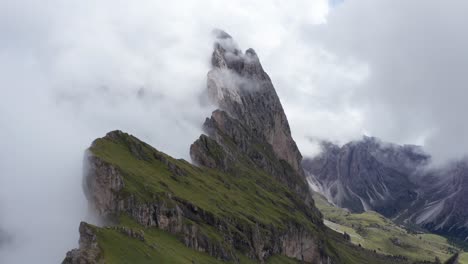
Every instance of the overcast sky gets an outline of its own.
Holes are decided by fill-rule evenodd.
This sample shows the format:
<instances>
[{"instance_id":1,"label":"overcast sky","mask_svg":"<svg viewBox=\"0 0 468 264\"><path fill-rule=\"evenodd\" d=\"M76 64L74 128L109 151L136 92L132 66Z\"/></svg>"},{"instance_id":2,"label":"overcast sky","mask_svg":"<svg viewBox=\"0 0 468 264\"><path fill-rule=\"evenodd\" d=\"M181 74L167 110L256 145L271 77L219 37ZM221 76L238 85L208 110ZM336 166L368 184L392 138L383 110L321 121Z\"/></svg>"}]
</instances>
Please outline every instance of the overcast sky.
<instances>
[{"instance_id":1,"label":"overcast sky","mask_svg":"<svg viewBox=\"0 0 468 264\"><path fill-rule=\"evenodd\" d=\"M341 144L366 134L398 143L422 144L440 161L465 155L468 148L468 123L464 121L468 60L466 1L388 0L330 1L323 0L285 1L208 1L110 1L2 0L0 4L0 135L1 141L0 164L0 228L11 234L11 242L0 246L0 263L23 263L40 259L42 263L58 263L64 256L66 251L77 246L79 221L86 218L86 205L81 188L81 171L83 152L93 140L116 128L131 133L173 156L187 158L189 146L201 133L200 126L213 109L199 95L204 91L212 46L211 29L222 28L235 38L242 49L254 48L275 86L289 118L293 134L304 155L312 155L318 152L311 139L328 139Z\"/></svg>"}]
</instances>

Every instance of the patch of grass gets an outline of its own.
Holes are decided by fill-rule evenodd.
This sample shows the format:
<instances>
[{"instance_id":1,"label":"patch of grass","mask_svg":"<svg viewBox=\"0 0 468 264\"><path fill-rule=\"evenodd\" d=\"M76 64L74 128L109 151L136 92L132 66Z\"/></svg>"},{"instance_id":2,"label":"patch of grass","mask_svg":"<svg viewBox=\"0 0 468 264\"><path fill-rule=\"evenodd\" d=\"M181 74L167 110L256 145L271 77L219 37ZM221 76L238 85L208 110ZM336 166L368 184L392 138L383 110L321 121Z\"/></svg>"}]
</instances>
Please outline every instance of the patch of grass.
<instances>
[{"instance_id":1,"label":"patch of grass","mask_svg":"<svg viewBox=\"0 0 468 264\"><path fill-rule=\"evenodd\" d=\"M103 252L103 256L106 263L123 264L130 264L137 263L141 264L150 263L198 264L207 264L236 263L234 262L226 262L215 258L205 253L194 250L187 247L175 236L162 230L155 228L145 228L135 222L126 216L121 216L119 227L126 227L135 230L144 230L145 241L130 237L120 232L114 228L94 228L98 238L98 243ZM295 264L300 262L284 256L273 256L267 260L267 263L274 264L284 263L287 264ZM258 262L248 258L242 254L238 254L239 258L239 263L253 264Z\"/></svg>"},{"instance_id":2,"label":"patch of grass","mask_svg":"<svg viewBox=\"0 0 468 264\"><path fill-rule=\"evenodd\" d=\"M459 264L468 264L468 253L464 252L466 253L462 253L460 256L459 260Z\"/></svg>"},{"instance_id":3,"label":"patch of grass","mask_svg":"<svg viewBox=\"0 0 468 264\"><path fill-rule=\"evenodd\" d=\"M271 232L272 228L277 232L281 232L287 228L286 223L302 227L310 234L314 234L321 249L339 263L353 264L370 263L376 264L385 263L407 263L395 262L390 258L364 249L345 241L342 234L319 226L321 219L319 213L306 206L298 196L266 172L253 166L239 154L233 173L198 167L192 165L186 161L172 158L130 135L120 132L115 132L112 136L97 139L89 150L94 156L116 168L123 177L124 187L118 194L123 198L131 194L139 203L165 202L168 207L185 202L190 203L217 219L228 220L225 232L236 233L241 237L247 235L240 232L252 230L258 226L261 233ZM103 250L107 263L193 263L221 263L217 259L184 246L176 236L155 228L144 228L123 214L120 218L120 225L145 231L145 242L129 237L114 229L104 228L97 228L99 244ZM350 234L368 241L367 232L384 226L388 223L377 214L347 215L331 207L322 207L329 210L337 220L347 216L350 223L365 223L362 230L335 221L335 230L346 227ZM213 226L184 219L189 224L197 225L203 235L216 245L224 245L226 235ZM297 263L297 261L281 256L272 256L267 263ZM239 263L257 263L238 251Z\"/></svg>"},{"instance_id":4,"label":"patch of grass","mask_svg":"<svg viewBox=\"0 0 468 264\"><path fill-rule=\"evenodd\" d=\"M183 264L202 263L214 264L223 263L205 253L196 251L187 247L174 236L166 232L156 228L147 229L143 229L145 233L145 241L141 241L135 238L128 237L116 230L107 228L99 228L97 231L98 240L99 244L103 251L104 258L106 263L179 263Z\"/></svg>"},{"instance_id":5,"label":"patch of grass","mask_svg":"<svg viewBox=\"0 0 468 264\"><path fill-rule=\"evenodd\" d=\"M339 233L332 230L327 231L327 240L326 251L329 256L335 256L337 263L356 264L368 263L377 264L391 264L395 263L402 264L407 264L412 263L406 259L398 257L394 257L381 254L366 249L346 242L342 239L343 235Z\"/></svg>"},{"instance_id":6,"label":"patch of grass","mask_svg":"<svg viewBox=\"0 0 468 264\"><path fill-rule=\"evenodd\" d=\"M249 240L248 235L255 229L261 233L282 232L290 225L300 226L310 233L317 234L317 238L322 237L318 234L323 232L317 225L321 217L313 213L297 195L264 171L255 167L246 159L241 158L236 161L236 169L233 173L195 166L184 160L174 159L132 136L121 132L111 132L108 136L95 140L89 150L90 154L115 168L123 178L124 186L117 194L121 200L131 195L139 204L147 203L162 202L168 207L189 203L223 224L222 230L198 220L183 219L184 223L197 226L202 234L215 245L220 245L227 250L233 249L225 240L228 233ZM137 263L145 263L146 259L164 261L165 253L158 254L158 252L137 240L129 242L128 250L119 250L125 243L126 237L112 229L100 229L100 235L104 251L108 252L111 264L115 259L130 260L138 254ZM151 229L144 231L151 237L164 239L163 231ZM128 217L122 216L120 220L121 225L138 227ZM179 258L170 263L186 263ZM276 257L272 261L282 261L286 258ZM237 257L244 258L243 252L238 252ZM173 248L164 248L164 252L170 252Z\"/></svg>"},{"instance_id":7,"label":"patch of grass","mask_svg":"<svg viewBox=\"0 0 468 264\"><path fill-rule=\"evenodd\" d=\"M168 263L181 264L204 263L208 264L233 263L219 260L205 253L194 250L187 247L175 236L162 230L155 228L145 228L124 215L120 217L120 222L119 226L130 228L136 231L143 230L145 239L144 241L132 238L120 232L114 228L95 228L98 239L98 243L102 250L105 262L118 264L123 263ZM330 230L326 235L329 239L327 248L328 252L331 256L335 256L341 261L338 263L354 264L371 263L375 264L406 263L405 261L393 261L387 257L372 253L356 246L343 242L341 235ZM269 258L266 262L268 264L298 264L302 262L283 256L277 255ZM238 263L248 264L259 263L255 260L251 259L242 254L236 254L239 258Z\"/></svg>"},{"instance_id":8,"label":"patch of grass","mask_svg":"<svg viewBox=\"0 0 468 264\"><path fill-rule=\"evenodd\" d=\"M263 171L250 168L244 168L243 173L234 176L211 169L196 167L183 160L176 160L160 152L130 135L123 134L121 138L116 139L107 137L96 140L90 150L93 154L116 167L123 175L125 186L122 195L132 194L142 202L150 202L154 200L156 193L161 200L168 193L196 205L202 209L211 213L220 218L238 218L249 223L260 223L264 225L274 225L281 228L285 220L295 221L313 231L314 227L306 213L296 206L298 202L296 195ZM171 164L181 171L184 175L174 175L166 163ZM132 150L141 145L140 153L141 159L137 159Z\"/></svg>"},{"instance_id":9,"label":"patch of grass","mask_svg":"<svg viewBox=\"0 0 468 264\"><path fill-rule=\"evenodd\" d=\"M442 261L447 259L458 250L450 244L446 238L433 234L413 234L409 233L404 229L378 213L371 211L359 214L353 214L342 208L338 208L327 202L322 195L315 193L314 198L316 205L323 214L325 219L325 224L334 230L341 233L346 232L351 236L351 242L357 245L360 244L365 248L381 253L391 255L401 255L413 260L425 260L432 261L438 256Z\"/></svg>"}]
</instances>

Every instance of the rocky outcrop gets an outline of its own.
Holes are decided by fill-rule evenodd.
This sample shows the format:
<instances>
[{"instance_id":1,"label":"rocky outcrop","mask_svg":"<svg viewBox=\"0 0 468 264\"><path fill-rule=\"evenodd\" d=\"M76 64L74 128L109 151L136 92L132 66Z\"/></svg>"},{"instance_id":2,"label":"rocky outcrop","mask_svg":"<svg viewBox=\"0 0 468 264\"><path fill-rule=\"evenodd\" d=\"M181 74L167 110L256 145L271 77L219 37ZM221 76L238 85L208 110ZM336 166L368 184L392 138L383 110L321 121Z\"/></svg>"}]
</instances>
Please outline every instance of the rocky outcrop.
<instances>
[{"instance_id":1,"label":"rocky outcrop","mask_svg":"<svg viewBox=\"0 0 468 264\"><path fill-rule=\"evenodd\" d=\"M274 153L273 147L262 137L258 137L252 134L249 128L242 124L238 119L234 119L224 111L220 110L213 111L212 118L206 120L204 124L204 129L208 136L202 135L197 141L193 143L190 149L190 153L194 163L212 168L216 168L228 172L235 174L242 173L241 167L247 167L258 168L275 177L275 178L295 192L314 209L313 201L303 176L296 171L284 160L279 159Z\"/></svg>"},{"instance_id":2,"label":"rocky outcrop","mask_svg":"<svg viewBox=\"0 0 468 264\"><path fill-rule=\"evenodd\" d=\"M468 163L464 161L457 162L442 168L427 168L426 165L430 163L430 157L420 147L408 145L402 146L383 142L375 138L364 137L362 140L351 142L341 147L324 141L322 154L312 159L305 159L303 163L311 188L325 195L329 201L340 207L346 208L353 212L362 212L368 210L374 210L400 223L413 226L418 225L423 228L434 232L464 240L468 239L468 209L464 206L468 201Z\"/></svg>"},{"instance_id":3,"label":"rocky outcrop","mask_svg":"<svg viewBox=\"0 0 468 264\"><path fill-rule=\"evenodd\" d=\"M315 211L312 199L308 189L301 163L302 157L291 135L290 128L285 114L269 76L263 69L257 56L253 49L249 49L244 53L238 49L237 45L229 35L224 32L220 31L212 53L212 69L208 74L208 93L215 104L219 105L219 109L213 112L211 118L207 119L203 126L207 136L203 135L191 146L191 158L197 164L230 172L240 173L238 168L243 166L250 166L262 169L277 179L299 195Z\"/></svg>"},{"instance_id":4,"label":"rocky outcrop","mask_svg":"<svg viewBox=\"0 0 468 264\"><path fill-rule=\"evenodd\" d=\"M354 212L361 212L369 210L374 210L388 217L395 215L417 197L416 186L409 180L408 174L415 171L420 160L414 160L393 149L397 146L389 146L386 150L380 147L380 143L374 138L364 138L363 140L349 143L341 147L328 143L323 144L323 154L313 159L306 159L303 164L311 184L317 191L321 192L333 203L340 207L346 208ZM389 162L398 159L405 160L406 167L402 166L400 162Z\"/></svg>"},{"instance_id":5,"label":"rocky outcrop","mask_svg":"<svg viewBox=\"0 0 468 264\"><path fill-rule=\"evenodd\" d=\"M328 241L328 231L322 221L321 215L314 205L301 164L302 157L292 137L288 123L280 102L269 77L264 71L255 52L251 48L242 54L230 36L219 31L212 57L212 69L208 74L208 92L219 107L204 123L205 133L191 145L190 154L196 166L182 160L175 160L134 137L119 131L114 131L94 142L85 157L86 173L83 185L92 210L110 223L119 224L120 216L128 217L143 228L157 228L173 234L188 247L208 254L220 260L238 262L240 253L263 264L272 255L284 255L307 263L322 264L341 263L338 247L344 243L341 235ZM142 232L124 227L116 227L120 233L145 242L151 232ZM90 249L95 250L93 241L67 254L66 262L78 259ZM95 241L91 233L83 232L84 240ZM365 259L366 255L359 251L360 259ZM210 193L211 197L202 192Z\"/></svg>"},{"instance_id":6,"label":"rocky outcrop","mask_svg":"<svg viewBox=\"0 0 468 264\"><path fill-rule=\"evenodd\" d=\"M279 98L267 73L263 70L258 57L253 49L249 49L244 53L239 49L233 39L226 32L217 31L217 39L212 56L212 69L208 74L207 80L208 92L214 103L218 105L220 109L226 112L232 117L240 122L252 132L252 136L265 139L267 143L271 145L275 154L279 159L284 160L298 173L302 174L301 162L302 157L291 135L290 128Z\"/></svg>"},{"instance_id":7,"label":"rocky outcrop","mask_svg":"<svg viewBox=\"0 0 468 264\"><path fill-rule=\"evenodd\" d=\"M417 175L418 191L419 195L417 199L410 204L407 209L400 213L396 218L397 221L408 223L413 223L439 234L446 235L461 241L468 242L468 208L466 205L468 201L468 162L464 161L459 161L442 168L433 169L424 171Z\"/></svg>"},{"instance_id":8,"label":"rocky outcrop","mask_svg":"<svg viewBox=\"0 0 468 264\"><path fill-rule=\"evenodd\" d=\"M135 230L131 228L127 227L119 226L116 226L112 227L108 227L108 228L116 230L125 235L131 238L133 238L137 239L141 241L145 241L145 235L143 230Z\"/></svg>"},{"instance_id":9,"label":"rocky outcrop","mask_svg":"<svg viewBox=\"0 0 468 264\"><path fill-rule=\"evenodd\" d=\"M310 263L321 259L319 248L320 239L310 231L293 222L284 222L288 229L282 229L272 226L253 225L243 222L238 219L224 219L200 208L188 201L183 200L169 193L163 194L154 194L151 202L144 202L131 195L120 192L124 186L123 173L115 166L88 152L86 156L88 163L87 167L89 171L85 179L86 192L92 208L102 217L112 222L112 216L124 214L128 215L144 227L155 227L180 236L183 243L187 246L209 254L219 259L232 261L238 258L235 252L240 250L250 257L257 259L262 262L272 255L281 254L303 260ZM223 235L223 243L214 240L207 235L198 223L210 226L214 228ZM144 241L144 235L138 231L122 229L123 232ZM83 251L80 245L80 249L72 251L67 255L67 259L74 259L81 256ZM121 131L115 131L108 134L107 138L126 137ZM85 236L82 241L93 241L93 238L88 231L81 234L81 227L80 234ZM160 155L155 155L164 160L170 169L178 166L174 164L172 167L169 160ZM138 149L138 144L128 142L128 149ZM320 227L321 222L310 214L311 220ZM83 248L89 248L88 244L84 244ZM307 210L310 208L303 208L300 210ZM135 154L135 158L140 157Z\"/></svg>"},{"instance_id":10,"label":"rocky outcrop","mask_svg":"<svg viewBox=\"0 0 468 264\"><path fill-rule=\"evenodd\" d=\"M117 211L119 205L114 202L118 200L117 193L124 188L124 182L119 170L114 166L93 155L88 150L85 154L85 174L83 180L83 189L91 210L96 212L102 217L106 218ZM118 134L122 132L114 132Z\"/></svg>"},{"instance_id":11,"label":"rocky outcrop","mask_svg":"<svg viewBox=\"0 0 468 264\"><path fill-rule=\"evenodd\" d=\"M79 248L67 252L66 256L62 263L63 264L89 264L104 263L101 250L98 245L97 238L94 228L90 225L81 221L79 229L80 236L79 243Z\"/></svg>"}]
</instances>

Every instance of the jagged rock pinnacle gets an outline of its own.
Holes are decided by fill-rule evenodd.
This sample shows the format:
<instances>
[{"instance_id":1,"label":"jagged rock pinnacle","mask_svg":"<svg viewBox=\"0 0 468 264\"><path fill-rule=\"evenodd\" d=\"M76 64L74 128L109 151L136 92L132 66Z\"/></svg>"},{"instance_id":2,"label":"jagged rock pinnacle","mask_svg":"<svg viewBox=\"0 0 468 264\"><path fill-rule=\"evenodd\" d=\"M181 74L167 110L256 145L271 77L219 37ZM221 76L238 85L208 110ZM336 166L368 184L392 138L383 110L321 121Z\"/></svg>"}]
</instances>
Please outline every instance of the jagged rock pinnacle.
<instances>
[{"instance_id":1,"label":"jagged rock pinnacle","mask_svg":"<svg viewBox=\"0 0 468 264\"><path fill-rule=\"evenodd\" d=\"M244 54L230 35L220 30L215 30L216 39L212 56L212 69L208 74L208 91L213 102L218 105L221 110L225 111L232 117L240 121L247 127L249 127L256 136L264 138L273 148L274 152L278 158L286 161L297 172L302 175L301 163L302 157L295 142L292 138L288 121L285 114L278 96L268 75L264 70L255 51L249 47Z\"/></svg>"}]
</instances>

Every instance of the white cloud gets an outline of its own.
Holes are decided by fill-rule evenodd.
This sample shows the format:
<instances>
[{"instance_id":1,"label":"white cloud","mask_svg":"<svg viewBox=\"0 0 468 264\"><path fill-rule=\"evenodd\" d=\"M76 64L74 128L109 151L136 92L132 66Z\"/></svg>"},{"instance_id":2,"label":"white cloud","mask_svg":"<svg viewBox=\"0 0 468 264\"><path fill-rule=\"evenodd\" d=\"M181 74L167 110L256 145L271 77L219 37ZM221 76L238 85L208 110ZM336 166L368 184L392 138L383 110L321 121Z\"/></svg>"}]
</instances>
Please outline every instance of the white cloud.
<instances>
[{"instance_id":1,"label":"white cloud","mask_svg":"<svg viewBox=\"0 0 468 264\"><path fill-rule=\"evenodd\" d=\"M452 0L448 1L411 1L397 0L379 1L365 0L363 1L344 1L327 18L327 24L319 27L309 28L307 42L317 43L342 60L348 58L369 66L369 75L362 83L352 84L353 93L347 100L351 107L361 112L362 118L362 128L372 135L381 137L386 140L402 143L422 143L438 163L467 154L468 144L468 127L463 120L463 114L466 110L466 85L468 81L468 54L466 50L468 43L468 36L466 29L468 25L468 18L465 13L468 7L468 2Z\"/></svg>"},{"instance_id":2,"label":"white cloud","mask_svg":"<svg viewBox=\"0 0 468 264\"><path fill-rule=\"evenodd\" d=\"M468 128L463 120L467 62L465 1L407 1L343 1L330 11L327 0L269 1L149 1L105 1L8 0L0 2L0 90L1 94L0 113L2 148L0 155L0 228L12 234L14 239L11 245L0 250L0 262L26 263L40 259L43 263L59 262L67 250L77 245L79 221L85 217L85 203L81 188L81 164L83 151L93 139L113 129L120 129L132 133L161 150L177 157L188 157L188 148L201 132L200 126L213 108L200 103L200 95L205 89L212 44L210 33L213 28L221 28L231 34L243 49L250 47L255 49L265 69L272 79L289 119L293 135L305 155L312 155L318 151L309 138L326 138L341 143L367 134L402 143L424 143L432 153L442 159L466 153Z\"/></svg>"},{"instance_id":3,"label":"white cloud","mask_svg":"<svg viewBox=\"0 0 468 264\"><path fill-rule=\"evenodd\" d=\"M94 138L102 136L110 130L120 129L134 134L161 150L177 157L188 157L189 146L201 133L200 125L213 109L200 103L200 94L205 88L212 46L211 31L215 27L225 29L245 48L252 46L272 65L276 54L291 52L282 49L287 41L295 41L302 26L324 22L328 9L327 1L297 1L297 6L285 1L109 1L77 1L33 0L11 1L0 1L0 61L0 89L1 93L0 114L2 149L0 156L0 228L10 233L13 238L12 243L0 248L0 263L57 263L64 257L67 250L77 246L79 221L86 217L86 206L81 187L81 166L83 152Z\"/></svg>"}]
</instances>

